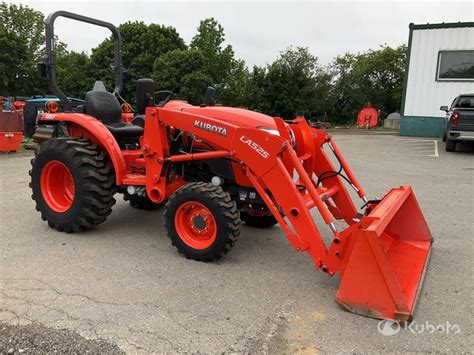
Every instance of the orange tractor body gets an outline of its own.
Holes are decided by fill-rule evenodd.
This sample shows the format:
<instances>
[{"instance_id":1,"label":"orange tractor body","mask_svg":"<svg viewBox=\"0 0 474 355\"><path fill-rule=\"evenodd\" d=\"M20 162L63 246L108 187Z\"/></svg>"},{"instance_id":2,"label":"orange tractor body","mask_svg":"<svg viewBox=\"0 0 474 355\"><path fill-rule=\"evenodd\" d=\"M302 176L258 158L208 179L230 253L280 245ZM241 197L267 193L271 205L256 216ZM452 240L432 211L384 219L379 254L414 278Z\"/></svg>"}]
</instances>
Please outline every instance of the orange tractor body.
<instances>
[{"instance_id":1,"label":"orange tractor body","mask_svg":"<svg viewBox=\"0 0 474 355\"><path fill-rule=\"evenodd\" d=\"M314 266L331 276L339 272L341 283L335 300L346 310L371 317L404 321L411 320L432 245L432 236L411 188L407 186L393 188L380 200L369 200L331 136L310 126L302 117L289 121L246 110L215 105L211 93L205 105L193 106L184 101L167 99L155 104L153 82L148 79L139 80L137 86L137 108L133 118L129 112L121 112L117 96L99 89L87 93L84 107L74 112L68 110L67 101L55 82L53 50L47 48L48 56L40 69L61 101L65 112L49 112L42 114L37 123L34 137L41 142L31 169L33 197L44 219L56 230L74 232L92 227L104 221L111 210L116 192L123 193L133 206L145 208L166 204L164 213L167 232L176 248L188 257L198 260L212 260L223 256L234 244L240 232L241 219L251 226L264 228L278 223L294 249L307 253L314 262ZM52 25L57 15L106 27L113 31L120 54L120 35L113 25L67 12L55 12L47 19L47 38L53 38ZM314 208L318 210L332 236L330 243L325 242L310 212ZM360 209L356 208L345 186L355 189L364 206ZM121 75L116 75L116 94L121 90ZM344 222L347 228L340 230L335 225L336 220ZM336 168L327 151L331 153L339 166ZM116 63L116 74L121 74L120 62Z\"/></svg>"}]
</instances>

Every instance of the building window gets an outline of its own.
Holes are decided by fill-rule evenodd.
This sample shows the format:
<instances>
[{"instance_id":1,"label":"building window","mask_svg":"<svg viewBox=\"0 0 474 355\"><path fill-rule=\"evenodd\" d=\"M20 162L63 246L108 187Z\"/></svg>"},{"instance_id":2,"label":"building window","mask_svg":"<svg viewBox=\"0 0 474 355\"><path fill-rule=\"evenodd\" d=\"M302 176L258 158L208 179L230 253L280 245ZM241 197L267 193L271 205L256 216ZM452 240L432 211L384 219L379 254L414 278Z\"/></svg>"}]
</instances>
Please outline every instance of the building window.
<instances>
[{"instance_id":1,"label":"building window","mask_svg":"<svg viewBox=\"0 0 474 355\"><path fill-rule=\"evenodd\" d=\"M438 65L437 80L444 81L474 81L474 50L455 50L451 51L440 51L438 58Z\"/></svg>"}]
</instances>

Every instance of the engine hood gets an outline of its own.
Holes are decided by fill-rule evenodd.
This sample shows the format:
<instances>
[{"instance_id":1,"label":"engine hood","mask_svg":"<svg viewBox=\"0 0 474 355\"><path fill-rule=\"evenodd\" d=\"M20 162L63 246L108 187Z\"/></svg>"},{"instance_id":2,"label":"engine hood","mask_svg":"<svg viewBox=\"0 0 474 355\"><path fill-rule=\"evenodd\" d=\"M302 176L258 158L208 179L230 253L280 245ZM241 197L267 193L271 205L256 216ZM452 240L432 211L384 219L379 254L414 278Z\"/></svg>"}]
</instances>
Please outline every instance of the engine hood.
<instances>
[{"instance_id":1,"label":"engine hood","mask_svg":"<svg viewBox=\"0 0 474 355\"><path fill-rule=\"evenodd\" d=\"M221 120L240 127L247 127L251 128L264 127L271 129L277 129L275 122L273 117L267 115L244 109L238 108L219 106L212 106L200 107L191 105L185 101L174 100L166 104L164 108L205 116L212 118Z\"/></svg>"}]
</instances>

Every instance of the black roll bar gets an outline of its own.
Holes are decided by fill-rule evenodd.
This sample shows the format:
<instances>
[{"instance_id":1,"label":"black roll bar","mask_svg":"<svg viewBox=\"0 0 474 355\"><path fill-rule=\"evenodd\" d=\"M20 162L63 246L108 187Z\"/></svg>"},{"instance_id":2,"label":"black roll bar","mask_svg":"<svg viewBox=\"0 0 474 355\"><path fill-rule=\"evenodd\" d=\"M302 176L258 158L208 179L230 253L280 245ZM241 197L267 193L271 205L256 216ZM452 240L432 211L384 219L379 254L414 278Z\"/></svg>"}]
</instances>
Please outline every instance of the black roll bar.
<instances>
[{"instance_id":1,"label":"black roll bar","mask_svg":"<svg viewBox=\"0 0 474 355\"><path fill-rule=\"evenodd\" d=\"M70 101L60 88L57 82L56 71L56 56L54 52L54 42L55 38L54 33L54 22L59 17L65 17L70 19L95 25L107 28L112 32L114 39L114 65L111 67L114 74L115 82L114 94L120 94L123 86L123 77L124 71L122 63L122 52L121 54L122 41L120 33L117 27L110 23L88 17L65 11L57 11L52 13L46 18L45 25L46 48L46 52L42 62L46 67L46 79L52 92L60 99L60 103L64 105L65 108L69 108Z\"/></svg>"}]
</instances>

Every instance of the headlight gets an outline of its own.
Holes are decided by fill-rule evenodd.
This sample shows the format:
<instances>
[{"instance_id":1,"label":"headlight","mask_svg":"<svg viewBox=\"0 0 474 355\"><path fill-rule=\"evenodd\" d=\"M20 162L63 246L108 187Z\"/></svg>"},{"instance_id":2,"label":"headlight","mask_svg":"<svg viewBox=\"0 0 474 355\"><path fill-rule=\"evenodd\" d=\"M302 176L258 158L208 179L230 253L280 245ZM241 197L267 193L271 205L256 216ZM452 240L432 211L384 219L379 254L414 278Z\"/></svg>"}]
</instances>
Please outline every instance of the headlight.
<instances>
[{"instance_id":1,"label":"headlight","mask_svg":"<svg viewBox=\"0 0 474 355\"><path fill-rule=\"evenodd\" d=\"M280 136L279 132L278 130L266 127L257 127L257 129L264 131L273 135Z\"/></svg>"},{"instance_id":2,"label":"headlight","mask_svg":"<svg viewBox=\"0 0 474 355\"><path fill-rule=\"evenodd\" d=\"M290 139L290 143L293 148L297 147L296 146L296 142L294 133L288 125L286 126ZM263 127L256 127L261 130L269 133L273 135L280 136L280 134L278 130L261 126Z\"/></svg>"}]
</instances>

